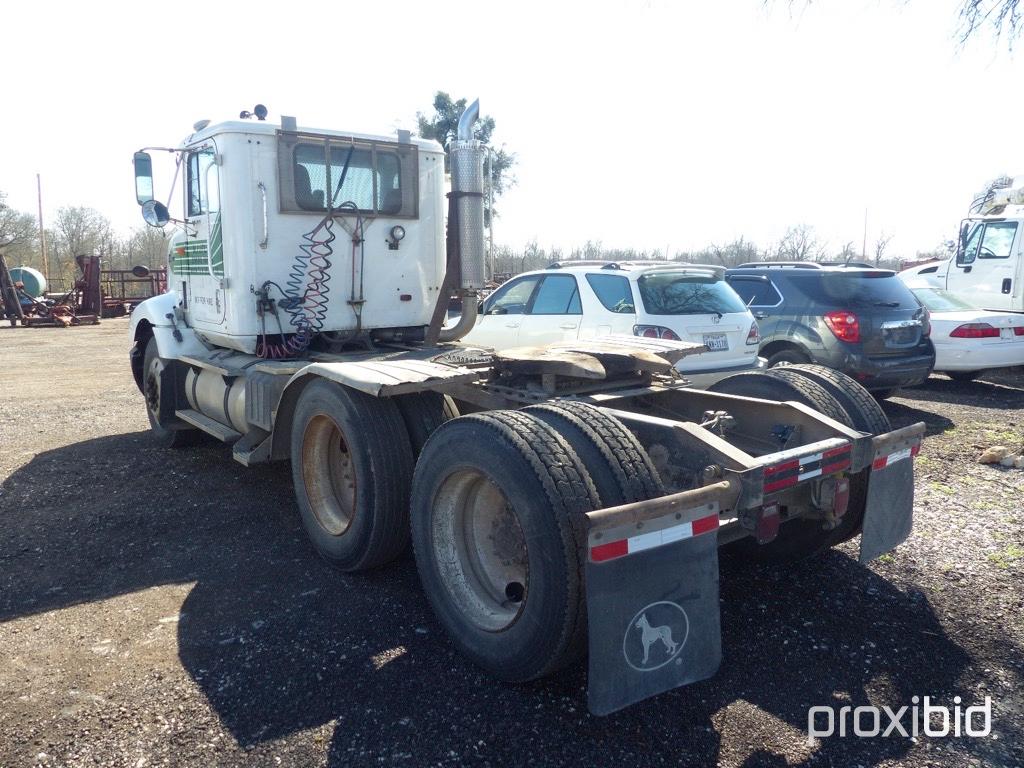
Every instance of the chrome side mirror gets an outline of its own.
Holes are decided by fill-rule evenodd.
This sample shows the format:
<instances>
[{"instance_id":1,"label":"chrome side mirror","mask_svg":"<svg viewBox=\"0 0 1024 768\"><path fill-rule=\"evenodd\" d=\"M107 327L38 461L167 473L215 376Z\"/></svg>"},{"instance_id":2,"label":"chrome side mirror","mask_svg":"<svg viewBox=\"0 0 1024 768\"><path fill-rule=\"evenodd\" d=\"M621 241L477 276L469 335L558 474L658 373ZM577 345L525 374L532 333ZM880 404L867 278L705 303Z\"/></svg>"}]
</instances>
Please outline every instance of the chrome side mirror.
<instances>
[{"instance_id":1,"label":"chrome side mirror","mask_svg":"<svg viewBox=\"0 0 1024 768\"><path fill-rule=\"evenodd\" d=\"M135 152L133 160L137 201L140 206L154 199L154 188L151 156L145 152Z\"/></svg>"},{"instance_id":2,"label":"chrome side mirror","mask_svg":"<svg viewBox=\"0 0 1024 768\"><path fill-rule=\"evenodd\" d=\"M149 225L155 227L162 227L171 221L167 207L158 201L150 199L142 204L142 215L145 222Z\"/></svg>"}]
</instances>

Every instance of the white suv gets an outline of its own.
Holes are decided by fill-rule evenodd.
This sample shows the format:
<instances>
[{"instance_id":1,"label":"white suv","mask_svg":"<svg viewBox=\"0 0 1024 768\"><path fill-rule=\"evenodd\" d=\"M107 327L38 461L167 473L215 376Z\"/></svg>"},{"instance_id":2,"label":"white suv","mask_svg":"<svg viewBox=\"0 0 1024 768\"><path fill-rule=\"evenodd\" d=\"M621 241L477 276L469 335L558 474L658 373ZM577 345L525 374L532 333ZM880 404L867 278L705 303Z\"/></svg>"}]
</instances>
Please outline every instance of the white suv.
<instances>
[{"instance_id":1,"label":"white suv","mask_svg":"<svg viewBox=\"0 0 1024 768\"><path fill-rule=\"evenodd\" d=\"M729 374L765 367L758 355L759 336L757 324L747 307L724 279L724 268L673 263L628 263L574 262L518 275L502 285L484 301L478 322L462 343L498 349L546 344L613 334L626 334L689 341L706 345L709 352L685 357L676 367L697 387L705 387Z\"/></svg>"}]
</instances>

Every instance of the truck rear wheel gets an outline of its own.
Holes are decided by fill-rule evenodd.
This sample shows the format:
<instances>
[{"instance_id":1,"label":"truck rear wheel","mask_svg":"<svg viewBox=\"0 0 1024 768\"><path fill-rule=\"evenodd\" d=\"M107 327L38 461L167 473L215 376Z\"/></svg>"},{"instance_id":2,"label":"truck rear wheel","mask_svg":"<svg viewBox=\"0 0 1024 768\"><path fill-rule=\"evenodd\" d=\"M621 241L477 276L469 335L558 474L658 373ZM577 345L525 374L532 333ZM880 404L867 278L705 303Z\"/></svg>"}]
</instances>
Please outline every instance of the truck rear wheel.
<instances>
[{"instance_id":1,"label":"truck rear wheel","mask_svg":"<svg viewBox=\"0 0 1024 768\"><path fill-rule=\"evenodd\" d=\"M523 411L548 424L569 443L590 473L599 494L602 507L610 507L664 495L665 491L657 471L639 440L615 417L590 404L565 400L557 400L523 409Z\"/></svg>"},{"instance_id":2,"label":"truck rear wheel","mask_svg":"<svg viewBox=\"0 0 1024 768\"><path fill-rule=\"evenodd\" d=\"M582 655L586 626L582 552L583 514L600 506L597 492L579 457L554 429L528 413L510 411L496 411L453 419L437 429L423 450L414 475L411 512L412 540L421 581L436 615L460 651L491 674L508 681L523 681L547 675Z\"/></svg>"},{"instance_id":3,"label":"truck rear wheel","mask_svg":"<svg viewBox=\"0 0 1024 768\"><path fill-rule=\"evenodd\" d=\"M458 416L459 412L451 397L434 392L422 392L393 397L400 411L409 436L414 457L418 458L427 439L443 423Z\"/></svg>"},{"instance_id":4,"label":"truck rear wheel","mask_svg":"<svg viewBox=\"0 0 1024 768\"><path fill-rule=\"evenodd\" d=\"M146 345L142 369L143 391L151 433L160 446L168 448L182 448L194 445L199 434L198 430L184 426L179 420L174 419L175 426L183 425L179 428L170 428L161 424L160 402L165 370L173 362L159 357L157 343L155 337L150 337ZM163 421L167 421L165 413Z\"/></svg>"},{"instance_id":5,"label":"truck rear wheel","mask_svg":"<svg viewBox=\"0 0 1024 768\"><path fill-rule=\"evenodd\" d=\"M793 365L780 369L771 371L771 375L784 376L797 375L814 382L827 391L841 406L849 418L849 426L859 431L874 435L886 433L892 429L889 419L874 397L861 385L850 377L838 371L822 366L809 364L805 365Z\"/></svg>"},{"instance_id":6,"label":"truck rear wheel","mask_svg":"<svg viewBox=\"0 0 1024 768\"><path fill-rule=\"evenodd\" d=\"M846 413L835 399L821 387L805 378L786 375L787 366L763 373L757 372L748 372L736 374L722 379L708 387L708 391L768 399L800 402L841 423L847 418Z\"/></svg>"},{"instance_id":7,"label":"truck rear wheel","mask_svg":"<svg viewBox=\"0 0 1024 768\"><path fill-rule=\"evenodd\" d=\"M744 373L725 378L709 387L709 391L753 397L802 403L843 424L850 425L850 417L835 398L826 390L808 378L786 373L788 367L764 373ZM847 521L842 519L838 528L830 530L824 529L820 520L810 519L795 519L784 524L775 540L763 545L748 537L727 545L728 550L741 556L764 563L786 562L811 557L842 541ZM847 515L855 512L853 495L851 491L850 508ZM853 525L855 530L859 523L859 518ZM840 527L844 528L843 534L839 533Z\"/></svg>"},{"instance_id":8,"label":"truck rear wheel","mask_svg":"<svg viewBox=\"0 0 1024 768\"><path fill-rule=\"evenodd\" d=\"M325 380L318 380L305 387L298 401L292 422L291 461L295 493L304 526L319 555L343 571L358 571L380 566L395 558L408 543L408 504L413 458L408 435L397 406L388 399L379 399Z\"/></svg>"}]
</instances>

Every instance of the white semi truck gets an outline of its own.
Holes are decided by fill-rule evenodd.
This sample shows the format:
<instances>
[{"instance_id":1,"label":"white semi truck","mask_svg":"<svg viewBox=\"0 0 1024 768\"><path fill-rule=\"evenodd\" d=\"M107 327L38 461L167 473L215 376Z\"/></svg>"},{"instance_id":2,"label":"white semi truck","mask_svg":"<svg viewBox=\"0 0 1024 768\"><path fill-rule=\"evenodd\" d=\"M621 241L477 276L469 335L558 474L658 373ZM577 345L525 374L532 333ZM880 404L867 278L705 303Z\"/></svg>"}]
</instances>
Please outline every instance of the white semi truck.
<instances>
[{"instance_id":1,"label":"white semi truck","mask_svg":"<svg viewBox=\"0 0 1024 768\"><path fill-rule=\"evenodd\" d=\"M900 273L900 277L911 287L926 286L947 290L986 310L1024 312L1024 185L1018 185L1012 177L1002 177L987 185L972 201L968 217L961 221L955 255L947 260L910 268Z\"/></svg>"},{"instance_id":2,"label":"white semi truck","mask_svg":"<svg viewBox=\"0 0 1024 768\"><path fill-rule=\"evenodd\" d=\"M247 466L290 459L298 509L315 550L349 573L385 565L412 543L425 594L457 648L495 676L512 682L538 678L588 655L590 710L604 714L674 687L711 676L720 664L718 549L726 545L763 559L807 556L861 534L860 558L869 560L902 542L912 529L913 465L925 425L893 430L875 401L858 384L831 370L807 366L733 376L709 391L690 390L673 368L681 357L704 349L690 344L624 336L495 354L457 343L472 326L484 276L482 147L473 137L476 102L463 116L450 148L451 189L445 206L445 148L405 132L384 136L302 128L290 117L270 125L259 107L253 119L198 124L178 147L143 149L134 156L137 198L147 223L172 229L167 293L141 303L131 317L131 369L145 401L154 437L167 447L184 447L203 431L232 446L233 457ZM180 218L155 199L151 151L172 152L183 179ZM452 294L462 297L463 313L453 328L443 327Z\"/></svg>"}]
</instances>

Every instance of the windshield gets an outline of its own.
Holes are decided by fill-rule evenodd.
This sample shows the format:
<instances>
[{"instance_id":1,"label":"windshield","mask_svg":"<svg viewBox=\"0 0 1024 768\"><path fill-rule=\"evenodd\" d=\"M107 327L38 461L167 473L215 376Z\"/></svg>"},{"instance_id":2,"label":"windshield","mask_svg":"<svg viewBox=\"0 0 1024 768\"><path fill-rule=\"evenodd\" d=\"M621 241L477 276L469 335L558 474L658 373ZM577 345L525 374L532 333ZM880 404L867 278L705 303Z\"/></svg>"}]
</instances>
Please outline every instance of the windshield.
<instances>
[{"instance_id":1,"label":"windshield","mask_svg":"<svg viewBox=\"0 0 1024 768\"><path fill-rule=\"evenodd\" d=\"M830 305L844 305L877 306L909 309L919 306L914 296L901 280L892 273L885 271L872 272L864 271L837 271L805 275L791 275L790 280L797 289L815 303Z\"/></svg>"},{"instance_id":2,"label":"windshield","mask_svg":"<svg viewBox=\"0 0 1024 768\"><path fill-rule=\"evenodd\" d=\"M748 310L741 299L724 281L677 272L658 272L641 276L637 282L642 303L647 313L653 315L681 315L743 313Z\"/></svg>"},{"instance_id":3,"label":"windshield","mask_svg":"<svg viewBox=\"0 0 1024 768\"><path fill-rule=\"evenodd\" d=\"M934 312L947 312L977 309L973 305L945 291L927 288L913 289L913 293L925 307Z\"/></svg>"}]
</instances>

